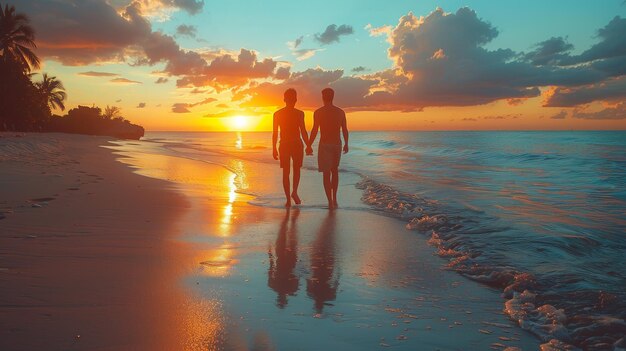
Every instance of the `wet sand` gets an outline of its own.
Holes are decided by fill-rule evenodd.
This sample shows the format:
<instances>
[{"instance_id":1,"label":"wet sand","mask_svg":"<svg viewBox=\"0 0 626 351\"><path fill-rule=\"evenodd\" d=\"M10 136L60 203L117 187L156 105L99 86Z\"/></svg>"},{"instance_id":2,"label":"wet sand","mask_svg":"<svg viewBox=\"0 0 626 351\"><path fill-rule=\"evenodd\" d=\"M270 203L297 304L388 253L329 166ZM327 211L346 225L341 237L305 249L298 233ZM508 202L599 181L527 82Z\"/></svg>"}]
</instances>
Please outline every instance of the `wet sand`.
<instances>
[{"instance_id":1,"label":"wet sand","mask_svg":"<svg viewBox=\"0 0 626 351\"><path fill-rule=\"evenodd\" d=\"M321 349L478 350L518 347L524 350L538 350L538 341L506 319L499 293L442 268L444 263L422 237L405 229L403 223L368 211L359 200L361 192L354 188L356 175L341 176L340 209L331 213L325 209L319 173L304 170L301 191L304 206L282 209L279 167L221 155L213 157L211 163L162 155L144 143L125 143L115 150L122 163L115 161L111 150L96 146L106 144L107 139L64 135L29 135L17 142L0 139L2 197L0 205L6 216L0 223L0 349L207 350L317 350ZM32 198L55 197L39 207L32 207ZM14 146L30 139L35 146ZM44 151L56 156L37 158ZM263 198L244 194L257 191ZM125 164L133 166L136 175Z\"/></svg>"}]
</instances>

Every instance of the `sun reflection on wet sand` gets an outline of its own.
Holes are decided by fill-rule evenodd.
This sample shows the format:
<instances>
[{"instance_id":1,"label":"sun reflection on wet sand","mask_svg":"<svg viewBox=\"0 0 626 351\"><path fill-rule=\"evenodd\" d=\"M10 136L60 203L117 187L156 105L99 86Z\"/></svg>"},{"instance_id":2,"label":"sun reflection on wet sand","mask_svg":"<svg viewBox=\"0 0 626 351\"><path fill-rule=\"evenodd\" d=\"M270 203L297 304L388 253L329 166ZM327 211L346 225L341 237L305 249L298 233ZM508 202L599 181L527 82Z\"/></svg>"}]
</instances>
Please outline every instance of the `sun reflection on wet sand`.
<instances>
[{"instance_id":1,"label":"sun reflection on wet sand","mask_svg":"<svg viewBox=\"0 0 626 351\"><path fill-rule=\"evenodd\" d=\"M241 132L237 132L237 138L235 144L236 149L242 149L243 145L242 134Z\"/></svg>"},{"instance_id":2,"label":"sun reflection on wet sand","mask_svg":"<svg viewBox=\"0 0 626 351\"><path fill-rule=\"evenodd\" d=\"M229 275L231 268L239 261L233 258L235 249L231 244L226 243L217 248L205 251L201 254L198 260L202 266L201 273L211 277L225 277Z\"/></svg>"}]
</instances>

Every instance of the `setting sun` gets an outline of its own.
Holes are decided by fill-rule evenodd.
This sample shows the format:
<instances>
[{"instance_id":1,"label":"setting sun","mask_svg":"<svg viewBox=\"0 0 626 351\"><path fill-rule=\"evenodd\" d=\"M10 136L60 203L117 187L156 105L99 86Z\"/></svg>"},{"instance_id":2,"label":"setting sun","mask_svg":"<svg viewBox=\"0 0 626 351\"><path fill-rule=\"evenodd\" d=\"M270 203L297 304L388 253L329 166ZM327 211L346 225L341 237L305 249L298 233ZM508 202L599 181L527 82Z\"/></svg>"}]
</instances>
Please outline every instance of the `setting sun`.
<instances>
[{"instance_id":1,"label":"setting sun","mask_svg":"<svg viewBox=\"0 0 626 351\"><path fill-rule=\"evenodd\" d=\"M249 117L243 116L235 116L230 118L229 123L234 130L243 130L248 128L250 124L249 121Z\"/></svg>"}]
</instances>

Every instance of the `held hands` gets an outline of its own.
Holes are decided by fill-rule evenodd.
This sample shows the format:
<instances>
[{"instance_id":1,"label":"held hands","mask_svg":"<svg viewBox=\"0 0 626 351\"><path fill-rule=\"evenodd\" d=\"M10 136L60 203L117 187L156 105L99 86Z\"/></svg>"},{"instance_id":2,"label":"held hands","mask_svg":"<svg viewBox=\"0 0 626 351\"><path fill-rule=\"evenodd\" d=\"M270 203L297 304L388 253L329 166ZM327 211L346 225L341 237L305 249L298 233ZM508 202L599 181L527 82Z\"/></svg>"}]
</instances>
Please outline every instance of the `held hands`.
<instances>
[{"instance_id":1,"label":"held hands","mask_svg":"<svg viewBox=\"0 0 626 351\"><path fill-rule=\"evenodd\" d=\"M313 150L311 146L309 145L308 144L305 150L306 155L308 156L313 155Z\"/></svg>"},{"instance_id":2,"label":"held hands","mask_svg":"<svg viewBox=\"0 0 626 351\"><path fill-rule=\"evenodd\" d=\"M349 148L347 144L346 143L343 147L343 153L345 154L349 152Z\"/></svg>"},{"instance_id":3,"label":"held hands","mask_svg":"<svg viewBox=\"0 0 626 351\"><path fill-rule=\"evenodd\" d=\"M273 157L276 161L277 160L279 159L278 155L279 156L278 152L276 148L274 148L273 151Z\"/></svg>"}]
</instances>

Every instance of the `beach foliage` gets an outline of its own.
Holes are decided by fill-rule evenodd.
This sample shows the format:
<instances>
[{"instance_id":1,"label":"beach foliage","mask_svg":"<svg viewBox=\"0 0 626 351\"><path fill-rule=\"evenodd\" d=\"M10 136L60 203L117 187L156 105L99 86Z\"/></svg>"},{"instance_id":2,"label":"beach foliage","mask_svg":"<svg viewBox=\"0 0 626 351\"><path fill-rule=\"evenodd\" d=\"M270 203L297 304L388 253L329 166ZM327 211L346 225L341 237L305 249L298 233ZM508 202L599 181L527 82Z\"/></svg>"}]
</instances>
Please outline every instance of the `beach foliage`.
<instances>
[{"instance_id":1,"label":"beach foliage","mask_svg":"<svg viewBox=\"0 0 626 351\"><path fill-rule=\"evenodd\" d=\"M53 108L64 111L67 94L62 83L57 77L42 73L40 81L32 81L38 74L32 72L40 68L40 60L36 53L35 32L26 15L17 12L14 6L0 4L0 130L36 132L62 132L109 136L138 139L144 134L144 129L140 126L132 124L121 116L119 107L107 107L103 113L99 108L82 106L69 110L65 116L52 115Z\"/></svg>"}]
</instances>

